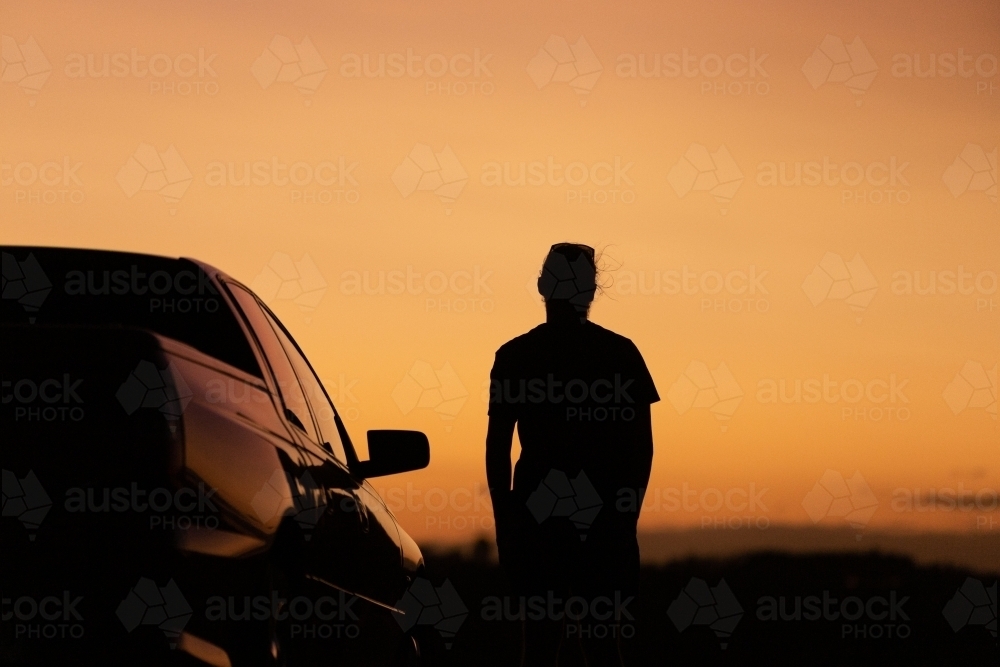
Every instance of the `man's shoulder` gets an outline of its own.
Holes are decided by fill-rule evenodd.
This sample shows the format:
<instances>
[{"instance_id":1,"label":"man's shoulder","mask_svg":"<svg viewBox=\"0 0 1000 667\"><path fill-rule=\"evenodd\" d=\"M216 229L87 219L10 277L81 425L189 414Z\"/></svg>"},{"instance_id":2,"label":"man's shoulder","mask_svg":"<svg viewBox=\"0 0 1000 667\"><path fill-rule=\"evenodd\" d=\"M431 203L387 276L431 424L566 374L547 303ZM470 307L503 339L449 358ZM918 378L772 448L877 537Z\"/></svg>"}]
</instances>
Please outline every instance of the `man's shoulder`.
<instances>
[{"instance_id":1,"label":"man's shoulder","mask_svg":"<svg viewBox=\"0 0 1000 667\"><path fill-rule=\"evenodd\" d=\"M527 349L532 349L538 340L543 336L544 324L540 324L527 332L513 338L502 345L498 349L496 353L498 357L511 355Z\"/></svg>"},{"instance_id":2,"label":"man's shoulder","mask_svg":"<svg viewBox=\"0 0 1000 667\"><path fill-rule=\"evenodd\" d=\"M637 356L642 357L632 340L615 332L588 321L580 332L571 336L576 342L568 341L560 336L558 330L553 330L544 323L504 343L496 352L497 360L503 362L514 362L521 359L536 358L540 355L546 357L568 343L572 346L581 343L589 349L600 350L618 358L622 355L629 357Z\"/></svg>"},{"instance_id":3,"label":"man's shoulder","mask_svg":"<svg viewBox=\"0 0 1000 667\"><path fill-rule=\"evenodd\" d=\"M587 325L592 337L599 341L601 345L606 345L621 349L625 349L638 351L632 340L627 337L605 328L593 322L588 322Z\"/></svg>"}]
</instances>

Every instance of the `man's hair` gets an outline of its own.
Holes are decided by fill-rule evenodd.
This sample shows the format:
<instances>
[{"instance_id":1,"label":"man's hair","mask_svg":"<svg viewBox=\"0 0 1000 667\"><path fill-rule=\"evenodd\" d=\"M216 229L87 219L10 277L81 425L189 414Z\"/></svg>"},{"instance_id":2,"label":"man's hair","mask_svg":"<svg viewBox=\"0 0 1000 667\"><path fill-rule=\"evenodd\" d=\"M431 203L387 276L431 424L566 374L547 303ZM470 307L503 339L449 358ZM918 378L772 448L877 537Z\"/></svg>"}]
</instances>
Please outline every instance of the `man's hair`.
<instances>
[{"instance_id":1,"label":"man's hair","mask_svg":"<svg viewBox=\"0 0 1000 667\"><path fill-rule=\"evenodd\" d=\"M539 293L547 301L565 301L570 303L580 312L586 312L594 298L597 287L597 268L594 248L587 245L567 242L554 244L545 259L537 284Z\"/></svg>"}]
</instances>

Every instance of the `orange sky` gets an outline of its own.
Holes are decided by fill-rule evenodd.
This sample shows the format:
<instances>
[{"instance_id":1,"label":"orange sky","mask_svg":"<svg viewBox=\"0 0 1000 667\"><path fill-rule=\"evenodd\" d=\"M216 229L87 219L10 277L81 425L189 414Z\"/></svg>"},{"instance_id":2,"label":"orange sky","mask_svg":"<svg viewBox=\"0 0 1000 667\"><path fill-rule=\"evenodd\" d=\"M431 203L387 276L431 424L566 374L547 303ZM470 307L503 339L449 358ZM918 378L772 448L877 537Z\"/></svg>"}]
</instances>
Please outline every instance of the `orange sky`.
<instances>
[{"instance_id":1,"label":"orange sky","mask_svg":"<svg viewBox=\"0 0 1000 667\"><path fill-rule=\"evenodd\" d=\"M497 346L543 319L539 298L527 289L550 243L574 239L606 249L606 292L594 305L592 319L636 341L664 398L653 410L656 447L652 485L664 497L694 489L690 509L650 505L640 521L645 528L743 522L813 524L803 500L828 469L848 479L859 471L879 503L866 525L912 529L995 530L1000 526L996 369L1000 351L1000 218L996 202L1000 8L996 2L797 3L683 2L422 2L344 3L214 2L2 3L0 29L4 36L0 205L3 243L96 247L200 258L249 283L285 258L318 271L311 302L262 293L317 365L357 441L368 428L422 428L432 439L433 465L420 473L377 480L402 522L419 540L464 541L489 524L487 510L465 500L484 488L485 380ZM727 368L744 397L721 421L706 407L685 408L682 376L693 361ZM401 405L392 392L418 361L428 364L469 396L442 408L458 412L446 420L432 408ZM765 403L767 384L825 378L879 398L896 377L895 398ZM416 287L454 279L443 293L353 294L352 276L409 269ZM909 511L899 498L938 489L981 493L970 510ZM167 191L124 167L143 144L178 158L166 172ZM856 308L830 292L818 264L833 272L854 268ZM770 170L821 170L829 166L825 184L769 185ZM753 485L762 506L711 508L717 494L737 499ZM421 176L421 144L443 171L444 190ZM923 287L936 272L936 294L906 294L905 280L918 274ZM381 53L387 61L385 77L352 76L354 62L376 68ZM540 184L504 184L503 169L516 178L522 163ZM966 293L948 289L948 274L962 270ZM916 58L925 73L933 55L935 76L906 76ZM239 181L250 162L251 184L228 184L230 162ZM674 295L670 276L686 273L688 289ZM753 294L738 292L751 271L759 278ZM646 73L660 76L626 76L641 56ZM826 516L819 525L844 525L844 518ZM713 174L729 186L711 192Z\"/></svg>"}]
</instances>

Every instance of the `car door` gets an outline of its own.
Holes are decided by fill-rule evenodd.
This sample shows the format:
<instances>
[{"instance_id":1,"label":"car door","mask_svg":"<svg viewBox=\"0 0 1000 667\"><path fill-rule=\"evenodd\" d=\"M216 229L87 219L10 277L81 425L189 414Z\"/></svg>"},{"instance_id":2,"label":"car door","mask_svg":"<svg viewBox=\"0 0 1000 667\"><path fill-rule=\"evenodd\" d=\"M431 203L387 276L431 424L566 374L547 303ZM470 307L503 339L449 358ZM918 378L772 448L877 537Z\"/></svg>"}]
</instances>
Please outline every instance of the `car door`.
<instances>
[{"instance_id":1,"label":"car door","mask_svg":"<svg viewBox=\"0 0 1000 667\"><path fill-rule=\"evenodd\" d=\"M352 475L348 468L347 450L338 427L336 410L312 367L292 337L275 316L264 306L264 310L289 359L301 386L315 424L315 430L305 435L305 444L315 463L310 473L327 494L327 512L320 517L312 538L311 550L314 560L315 575L362 597L393 606L402 592L401 548L395 521L371 486ZM360 530L354 549L347 549L342 537L345 531L353 533Z\"/></svg>"},{"instance_id":2,"label":"car door","mask_svg":"<svg viewBox=\"0 0 1000 667\"><path fill-rule=\"evenodd\" d=\"M248 290L232 282L230 288L250 322L267 357L283 400L285 416L295 431L305 456L305 465L291 472L291 487L297 492L295 517L304 541L305 567L310 577L336 588L383 605L393 605L399 597L393 580L401 576L401 553L395 525L378 499L347 469L347 452L336 425L336 412L308 362L290 335L273 313Z\"/></svg>"}]
</instances>

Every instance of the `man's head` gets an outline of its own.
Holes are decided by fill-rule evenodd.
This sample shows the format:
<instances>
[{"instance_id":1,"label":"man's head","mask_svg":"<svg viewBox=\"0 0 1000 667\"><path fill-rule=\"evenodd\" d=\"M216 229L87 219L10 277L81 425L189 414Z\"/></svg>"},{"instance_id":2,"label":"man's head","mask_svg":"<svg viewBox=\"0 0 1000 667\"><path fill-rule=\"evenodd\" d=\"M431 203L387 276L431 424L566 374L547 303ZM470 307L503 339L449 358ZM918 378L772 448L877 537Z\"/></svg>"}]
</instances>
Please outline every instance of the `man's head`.
<instances>
[{"instance_id":1,"label":"man's head","mask_svg":"<svg viewBox=\"0 0 1000 667\"><path fill-rule=\"evenodd\" d=\"M537 284L538 290L548 307L563 307L572 306L575 311L583 316L587 313L594 298L597 285L597 269L594 249L587 245L572 243L557 243L551 247L543 265Z\"/></svg>"}]
</instances>

